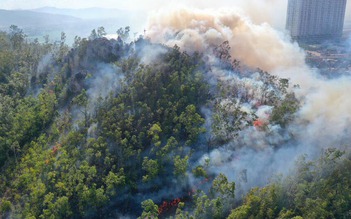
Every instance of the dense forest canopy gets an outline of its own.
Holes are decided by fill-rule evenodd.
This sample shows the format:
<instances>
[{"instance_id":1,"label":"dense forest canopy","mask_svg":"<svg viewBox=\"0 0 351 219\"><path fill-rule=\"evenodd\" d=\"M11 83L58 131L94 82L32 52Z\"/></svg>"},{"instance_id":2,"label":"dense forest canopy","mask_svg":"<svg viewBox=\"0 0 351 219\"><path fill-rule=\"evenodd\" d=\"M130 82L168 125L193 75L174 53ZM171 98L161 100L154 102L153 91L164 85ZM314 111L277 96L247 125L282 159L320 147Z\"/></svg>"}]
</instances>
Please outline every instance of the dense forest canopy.
<instances>
[{"instance_id":1,"label":"dense forest canopy","mask_svg":"<svg viewBox=\"0 0 351 219\"><path fill-rule=\"evenodd\" d=\"M65 45L66 35L62 32L60 41L52 43L47 36L42 44L39 40L28 40L24 32L16 26L12 26L8 32L0 32L0 217L9 218L228 218L350 218L351 200L351 156L349 152L333 148L324 149L318 157L301 156L295 163L295 168L282 175L270 174L270 165L284 164L284 157L278 160L274 153L282 148L294 148L295 136L289 128L302 104L294 93L300 86L290 84L289 79L280 78L262 70L249 68L230 56L228 41L212 47L206 54L195 51L186 53L176 45L172 47L152 42L143 36L133 40L128 39L130 27L118 29L118 39L106 39L104 27L97 28L86 38L76 37L73 46ZM256 176L245 159L252 153L261 153L268 156L266 165L258 171L262 175Z\"/></svg>"}]
</instances>

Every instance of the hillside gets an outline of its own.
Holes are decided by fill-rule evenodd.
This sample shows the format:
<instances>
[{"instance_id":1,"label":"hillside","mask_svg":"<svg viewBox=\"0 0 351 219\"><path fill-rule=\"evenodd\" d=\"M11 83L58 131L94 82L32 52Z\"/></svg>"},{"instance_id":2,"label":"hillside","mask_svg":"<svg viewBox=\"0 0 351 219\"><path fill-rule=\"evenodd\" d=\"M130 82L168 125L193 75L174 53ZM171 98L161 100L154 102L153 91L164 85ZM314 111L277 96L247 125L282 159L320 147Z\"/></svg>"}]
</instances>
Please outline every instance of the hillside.
<instances>
[{"instance_id":1,"label":"hillside","mask_svg":"<svg viewBox=\"0 0 351 219\"><path fill-rule=\"evenodd\" d=\"M120 29L118 38L108 40L102 27L87 37L77 37L72 47L67 46L64 33L58 42L47 41L42 43L28 40L21 29L13 27L8 33L0 31L0 218L194 218L198 219L223 218L347 218L350 214L351 158L347 140L341 145L317 147L322 143L310 133L315 127L312 120L297 120L300 111L310 99L299 98L300 86L291 84L289 79L273 75L260 69L250 67L231 57L229 41L225 41L218 44L209 44L206 51L185 52L177 45L170 46L155 42L143 36L131 41L129 27ZM307 156L307 146L317 144L314 156Z\"/></svg>"}]
</instances>

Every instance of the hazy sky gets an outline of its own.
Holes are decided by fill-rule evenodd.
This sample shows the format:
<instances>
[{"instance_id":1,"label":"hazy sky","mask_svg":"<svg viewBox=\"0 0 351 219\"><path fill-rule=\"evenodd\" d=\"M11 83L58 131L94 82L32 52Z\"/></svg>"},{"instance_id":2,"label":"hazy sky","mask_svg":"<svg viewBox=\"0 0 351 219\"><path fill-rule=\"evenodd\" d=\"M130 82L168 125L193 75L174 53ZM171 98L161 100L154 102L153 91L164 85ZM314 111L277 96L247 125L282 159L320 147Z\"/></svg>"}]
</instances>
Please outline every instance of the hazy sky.
<instances>
[{"instance_id":1,"label":"hazy sky","mask_svg":"<svg viewBox=\"0 0 351 219\"><path fill-rule=\"evenodd\" d=\"M40 7L48 6L66 8L75 8L98 7L112 8L131 9L141 9L150 10L162 7L168 7L171 5L178 5L180 4L188 6L197 7L226 7L244 3L245 2L249 3L258 2L275 2L285 2L288 0L215 0L217 1L209 0L170 0L166 1L162 0L0 0L0 8L9 9L30 9Z\"/></svg>"},{"instance_id":2,"label":"hazy sky","mask_svg":"<svg viewBox=\"0 0 351 219\"><path fill-rule=\"evenodd\" d=\"M267 22L277 28L284 28L287 8L287 0L166 0L168 1L162 0L0 0L0 8L5 9L31 9L46 6L64 8L76 8L99 7L110 8L144 10L148 11L151 10L155 10L166 7L167 8L177 6L184 6L200 8L240 7L250 16L255 23ZM347 11L351 11L351 4L349 0ZM351 21L351 15L348 12L346 18Z\"/></svg>"}]
</instances>

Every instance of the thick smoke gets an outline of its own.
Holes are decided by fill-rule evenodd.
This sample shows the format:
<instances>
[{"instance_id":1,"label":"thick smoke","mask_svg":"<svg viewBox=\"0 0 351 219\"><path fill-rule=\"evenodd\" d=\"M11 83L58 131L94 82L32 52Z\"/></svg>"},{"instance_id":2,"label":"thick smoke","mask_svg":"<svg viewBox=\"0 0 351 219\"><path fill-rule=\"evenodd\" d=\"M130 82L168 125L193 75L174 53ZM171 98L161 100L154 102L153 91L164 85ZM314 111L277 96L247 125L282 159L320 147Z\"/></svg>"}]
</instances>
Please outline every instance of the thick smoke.
<instances>
[{"instance_id":1,"label":"thick smoke","mask_svg":"<svg viewBox=\"0 0 351 219\"><path fill-rule=\"evenodd\" d=\"M251 125L239 132L239 137L225 145L213 150L199 160L195 165L201 164L205 165L206 158L210 158L211 164L209 170L214 173L224 173L246 190L253 186L265 185L275 174L286 174L299 156L306 154L312 157L318 156L325 147L341 147L351 140L350 119L351 100L348 96L348 89L351 85L351 78L346 76L330 80L324 78L318 74L318 70L312 69L305 64L305 53L296 43L292 43L289 37L285 33L277 31L267 24L255 24L239 9L204 10L190 9L183 8L175 10L159 11L150 17L146 35L153 41L172 46L176 44L183 50L189 52L199 51L207 55L210 62L216 59L211 52L213 47L227 41L231 47L230 52L231 57L252 68L258 68L280 77L290 79L292 84L298 84L299 88L294 90L301 103L301 107L292 123L284 129L278 125L268 125L265 131ZM205 72L222 83L227 84L229 89L237 88L239 84L251 95L250 100L246 101L238 97L230 99L220 100L222 105L230 103L244 111L253 113L264 122L268 120L273 106L265 105L257 107L257 101L260 97L260 81L255 79L255 75L242 78L237 73L218 67L213 67L210 72ZM211 120L212 112L207 112L207 127ZM229 85L233 82L233 87Z\"/></svg>"},{"instance_id":2,"label":"thick smoke","mask_svg":"<svg viewBox=\"0 0 351 219\"><path fill-rule=\"evenodd\" d=\"M206 10L189 9L184 9L165 11L161 11L150 17L149 22L149 26L147 29L147 34L153 41L165 43L170 46L176 44L186 51L204 51L210 46L218 45L227 40L231 48L230 52L233 57L243 62L249 66L262 68L263 70L270 71L278 67L287 68L303 65L304 61L304 55L300 48L296 45L289 42L286 36L272 28L267 24L256 25L238 9Z\"/></svg>"}]
</instances>

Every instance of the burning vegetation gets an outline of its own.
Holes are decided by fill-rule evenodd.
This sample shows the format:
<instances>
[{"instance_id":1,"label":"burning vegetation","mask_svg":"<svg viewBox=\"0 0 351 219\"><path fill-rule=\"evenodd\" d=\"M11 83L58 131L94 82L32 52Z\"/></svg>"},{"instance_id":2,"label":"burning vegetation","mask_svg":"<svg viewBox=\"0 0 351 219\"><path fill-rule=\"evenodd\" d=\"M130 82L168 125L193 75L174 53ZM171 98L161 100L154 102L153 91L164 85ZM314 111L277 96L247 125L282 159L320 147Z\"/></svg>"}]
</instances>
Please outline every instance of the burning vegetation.
<instances>
[{"instance_id":1,"label":"burning vegetation","mask_svg":"<svg viewBox=\"0 0 351 219\"><path fill-rule=\"evenodd\" d=\"M270 27L254 25L237 12L195 11L175 11L165 19L160 15L150 19L148 35L128 42L130 27L119 29L119 38L107 40L101 27L88 38L76 38L73 47L66 46L64 32L59 43L29 41L18 27L12 27L10 33L0 32L0 214L6 218L170 218L348 218L351 202L349 188L351 176L349 148L324 148L324 142L331 145L349 142L351 134L349 127L349 99L345 91L351 80L335 81L323 80L311 74L297 45L286 41ZM304 71L307 76L302 79L299 73ZM183 22L175 22L180 16Z\"/></svg>"}]
</instances>

